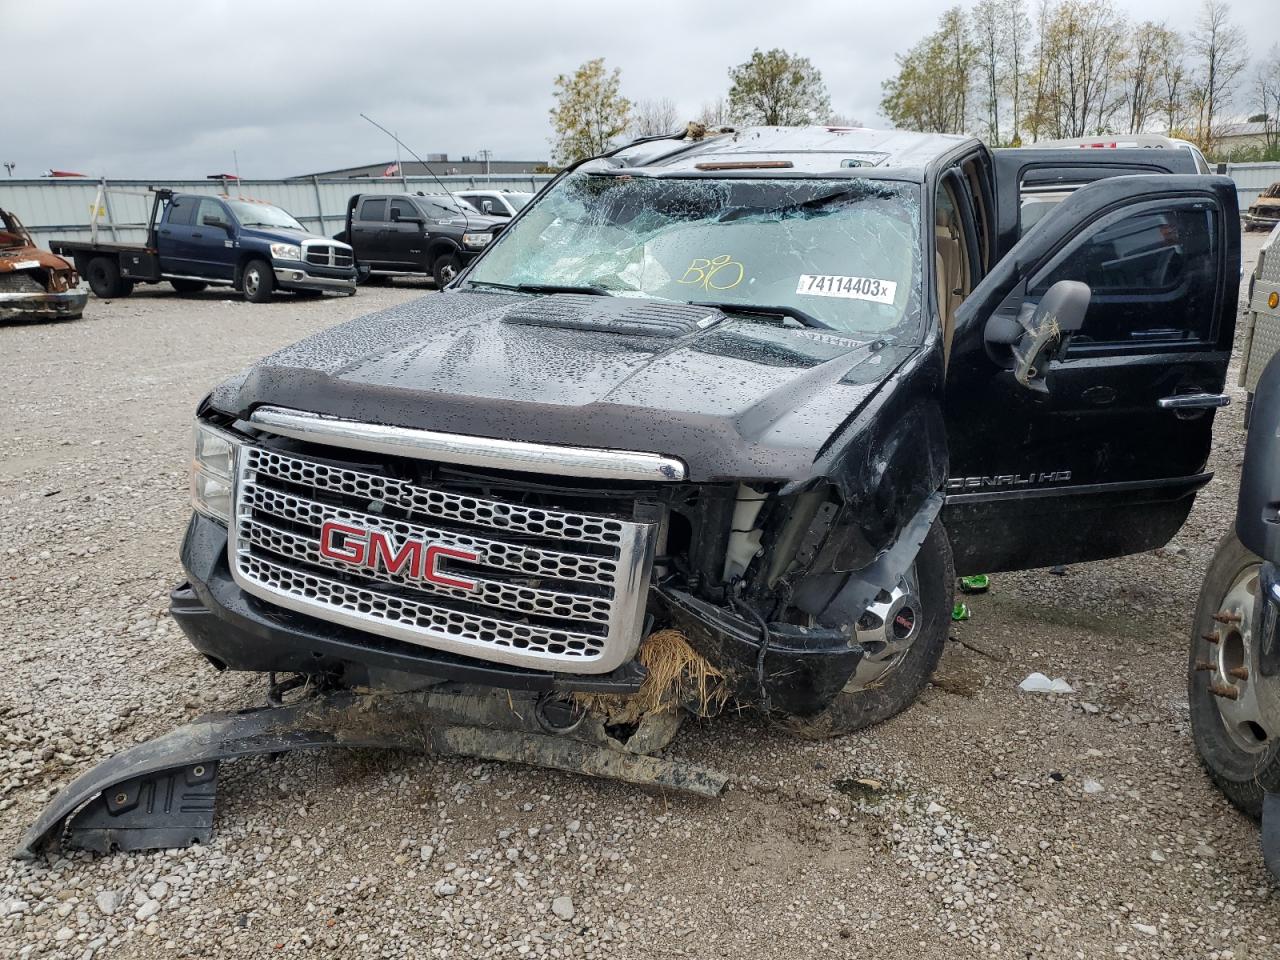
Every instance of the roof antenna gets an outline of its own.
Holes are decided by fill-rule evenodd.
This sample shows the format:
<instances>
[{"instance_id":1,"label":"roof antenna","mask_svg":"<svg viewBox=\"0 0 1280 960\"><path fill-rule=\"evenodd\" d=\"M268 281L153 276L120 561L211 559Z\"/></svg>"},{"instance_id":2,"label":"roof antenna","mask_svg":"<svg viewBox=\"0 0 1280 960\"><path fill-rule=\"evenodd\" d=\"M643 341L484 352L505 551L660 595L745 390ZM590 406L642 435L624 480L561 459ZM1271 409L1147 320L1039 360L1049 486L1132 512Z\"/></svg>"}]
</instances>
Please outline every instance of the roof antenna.
<instances>
[{"instance_id":1,"label":"roof antenna","mask_svg":"<svg viewBox=\"0 0 1280 960\"><path fill-rule=\"evenodd\" d=\"M462 212L468 226L470 225L466 210L467 205L456 198L448 187L426 162L421 159L408 145L403 143L396 135L366 115L362 113L359 116L392 138L399 147L403 146L437 183L453 202L455 207Z\"/></svg>"}]
</instances>

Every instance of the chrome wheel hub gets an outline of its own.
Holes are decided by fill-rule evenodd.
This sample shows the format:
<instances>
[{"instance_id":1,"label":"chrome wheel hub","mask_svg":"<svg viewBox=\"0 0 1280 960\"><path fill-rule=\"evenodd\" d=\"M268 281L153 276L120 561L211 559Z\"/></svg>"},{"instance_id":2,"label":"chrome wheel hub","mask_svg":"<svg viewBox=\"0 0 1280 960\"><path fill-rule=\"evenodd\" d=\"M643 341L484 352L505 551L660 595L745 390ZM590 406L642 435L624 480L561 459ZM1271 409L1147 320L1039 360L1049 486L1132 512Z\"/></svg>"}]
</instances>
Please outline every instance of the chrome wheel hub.
<instances>
[{"instance_id":1,"label":"chrome wheel hub","mask_svg":"<svg viewBox=\"0 0 1280 960\"><path fill-rule=\"evenodd\" d=\"M245 281L246 292L252 295L257 294L261 280L258 270L252 269L246 274Z\"/></svg>"},{"instance_id":2,"label":"chrome wheel hub","mask_svg":"<svg viewBox=\"0 0 1280 960\"><path fill-rule=\"evenodd\" d=\"M902 663L922 628L923 612L918 592L914 567L905 578L891 591L882 590L860 618L855 629L857 642L863 646L865 653L857 668L845 686L845 691L857 691L878 683Z\"/></svg>"},{"instance_id":3,"label":"chrome wheel hub","mask_svg":"<svg viewBox=\"0 0 1280 960\"><path fill-rule=\"evenodd\" d=\"M1245 752L1258 753L1266 749L1271 738L1280 735L1280 678L1261 676L1259 659L1262 625L1257 614L1260 585L1260 566L1249 566L1239 575L1223 599L1214 617L1213 630L1204 636L1200 649L1208 656L1197 659L1196 669L1208 675L1209 692L1213 695L1227 735L1234 745Z\"/></svg>"}]
</instances>

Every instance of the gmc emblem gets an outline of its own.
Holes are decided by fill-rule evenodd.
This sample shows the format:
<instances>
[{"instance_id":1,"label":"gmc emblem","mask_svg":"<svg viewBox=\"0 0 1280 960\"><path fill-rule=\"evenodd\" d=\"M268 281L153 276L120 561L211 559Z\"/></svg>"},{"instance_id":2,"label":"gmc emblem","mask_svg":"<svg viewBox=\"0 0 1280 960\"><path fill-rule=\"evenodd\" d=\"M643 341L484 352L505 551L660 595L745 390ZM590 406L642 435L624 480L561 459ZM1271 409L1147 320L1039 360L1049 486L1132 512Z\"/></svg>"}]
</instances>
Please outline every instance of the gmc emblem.
<instances>
[{"instance_id":1,"label":"gmc emblem","mask_svg":"<svg viewBox=\"0 0 1280 960\"><path fill-rule=\"evenodd\" d=\"M319 551L323 557L373 571L383 570L392 574L402 574L437 585L473 591L477 586L475 581L446 575L439 570L440 559L446 558L475 562L479 555L468 551L444 547L410 539L395 547L392 540L385 534L327 520L321 527Z\"/></svg>"}]
</instances>

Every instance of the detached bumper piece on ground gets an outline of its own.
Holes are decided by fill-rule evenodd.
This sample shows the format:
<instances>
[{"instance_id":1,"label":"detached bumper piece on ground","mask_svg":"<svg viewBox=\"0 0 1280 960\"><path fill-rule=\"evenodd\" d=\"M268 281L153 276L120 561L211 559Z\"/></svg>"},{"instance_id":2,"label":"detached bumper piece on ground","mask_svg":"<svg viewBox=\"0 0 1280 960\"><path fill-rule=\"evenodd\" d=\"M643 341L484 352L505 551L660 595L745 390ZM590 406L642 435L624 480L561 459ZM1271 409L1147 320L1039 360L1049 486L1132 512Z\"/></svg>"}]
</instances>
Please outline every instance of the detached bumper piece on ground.
<instances>
[{"instance_id":1,"label":"detached bumper piece on ground","mask_svg":"<svg viewBox=\"0 0 1280 960\"><path fill-rule=\"evenodd\" d=\"M606 728L605 721L572 700L449 684L406 693L320 693L291 704L210 715L108 758L65 787L26 833L14 856L33 859L46 847L57 843L101 853L182 847L211 839L219 762L241 757L323 747L382 748L528 764L704 797L717 797L726 786L725 776L694 764L642 755L667 744L679 727L679 713L654 714L624 731Z\"/></svg>"}]
</instances>

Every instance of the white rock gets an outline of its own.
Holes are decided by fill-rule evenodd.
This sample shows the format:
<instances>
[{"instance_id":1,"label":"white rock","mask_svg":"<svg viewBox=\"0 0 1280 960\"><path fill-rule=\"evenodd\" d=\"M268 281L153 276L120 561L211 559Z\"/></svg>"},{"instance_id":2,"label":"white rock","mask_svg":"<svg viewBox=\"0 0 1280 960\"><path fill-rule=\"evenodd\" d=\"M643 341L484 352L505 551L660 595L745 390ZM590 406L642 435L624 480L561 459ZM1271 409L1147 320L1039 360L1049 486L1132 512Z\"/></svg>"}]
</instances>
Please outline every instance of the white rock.
<instances>
[{"instance_id":1,"label":"white rock","mask_svg":"<svg viewBox=\"0 0 1280 960\"><path fill-rule=\"evenodd\" d=\"M170 890L170 885L165 881L161 880L151 885L148 891L149 898L158 901L163 900L168 894Z\"/></svg>"},{"instance_id":2,"label":"white rock","mask_svg":"<svg viewBox=\"0 0 1280 960\"><path fill-rule=\"evenodd\" d=\"M1158 936L1159 931L1157 927L1153 925L1142 923L1132 923L1133 928L1139 932L1152 937Z\"/></svg>"},{"instance_id":3,"label":"white rock","mask_svg":"<svg viewBox=\"0 0 1280 960\"><path fill-rule=\"evenodd\" d=\"M135 919L139 922L145 922L158 913L160 909L160 903L155 900L146 900L138 909L135 914Z\"/></svg>"},{"instance_id":4,"label":"white rock","mask_svg":"<svg viewBox=\"0 0 1280 960\"><path fill-rule=\"evenodd\" d=\"M1020 683L1018 689L1024 692L1047 693L1074 693L1073 689L1065 679L1061 678L1051 679L1042 673L1033 672Z\"/></svg>"},{"instance_id":5,"label":"white rock","mask_svg":"<svg viewBox=\"0 0 1280 960\"><path fill-rule=\"evenodd\" d=\"M1166 862L1166 857L1158 850L1153 850L1150 855L1150 859L1154 862L1161 863Z\"/></svg>"},{"instance_id":6,"label":"white rock","mask_svg":"<svg viewBox=\"0 0 1280 960\"><path fill-rule=\"evenodd\" d=\"M571 897L567 896L561 896L553 899L551 906L552 912L560 919L566 921L571 921L574 917L576 913Z\"/></svg>"},{"instance_id":7,"label":"white rock","mask_svg":"<svg viewBox=\"0 0 1280 960\"><path fill-rule=\"evenodd\" d=\"M1083 792L1087 794L1097 794L1103 792L1104 789L1102 784L1096 780L1086 779L1083 784Z\"/></svg>"},{"instance_id":8,"label":"white rock","mask_svg":"<svg viewBox=\"0 0 1280 960\"><path fill-rule=\"evenodd\" d=\"M420 858L422 862L429 863L434 855L434 847L430 845L425 845L420 848Z\"/></svg>"},{"instance_id":9,"label":"white rock","mask_svg":"<svg viewBox=\"0 0 1280 960\"><path fill-rule=\"evenodd\" d=\"M449 897L455 895L458 890L457 886L448 880L442 879L436 883L433 889L434 895L438 897Z\"/></svg>"},{"instance_id":10,"label":"white rock","mask_svg":"<svg viewBox=\"0 0 1280 960\"><path fill-rule=\"evenodd\" d=\"M927 815L932 816L944 813L946 808L936 802L930 802L926 810Z\"/></svg>"},{"instance_id":11,"label":"white rock","mask_svg":"<svg viewBox=\"0 0 1280 960\"><path fill-rule=\"evenodd\" d=\"M119 907L122 899L122 895L119 891L113 890L100 891L95 898L95 902L98 908L104 915L109 916L113 915Z\"/></svg>"}]
</instances>

